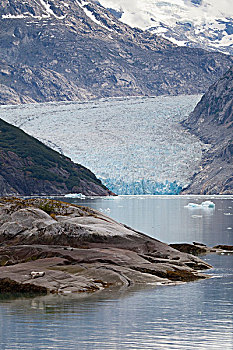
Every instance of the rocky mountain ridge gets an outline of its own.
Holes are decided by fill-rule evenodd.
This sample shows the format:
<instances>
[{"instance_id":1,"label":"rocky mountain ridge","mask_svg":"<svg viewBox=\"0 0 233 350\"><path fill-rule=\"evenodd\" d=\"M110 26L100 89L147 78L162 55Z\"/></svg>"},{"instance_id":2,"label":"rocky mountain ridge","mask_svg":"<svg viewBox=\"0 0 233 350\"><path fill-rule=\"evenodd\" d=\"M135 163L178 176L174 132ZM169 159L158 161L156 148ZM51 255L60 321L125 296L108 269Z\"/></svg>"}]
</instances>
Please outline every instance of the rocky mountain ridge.
<instances>
[{"instance_id":1,"label":"rocky mountain ridge","mask_svg":"<svg viewBox=\"0 0 233 350\"><path fill-rule=\"evenodd\" d=\"M231 67L222 78L212 85L185 122L183 123L191 132L200 137L202 141L211 145L210 149L204 154L201 164L201 170L193 177L191 185L182 193L187 194L233 194L233 67Z\"/></svg>"},{"instance_id":2,"label":"rocky mountain ridge","mask_svg":"<svg viewBox=\"0 0 233 350\"><path fill-rule=\"evenodd\" d=\"M0 100L0 104L10 104L53 101L93 99L103 97L146 95L180 94L203 93L219 77L229 68L233 61L232 57L217 53L210 53L203 50L179 47L165 39L129 26L119 21L108 11L94 1L72 0L60 1L56 0L40 1L29 0L23 3L13 0L3 0L0 5Z\"/></svg>"}]
</instances>

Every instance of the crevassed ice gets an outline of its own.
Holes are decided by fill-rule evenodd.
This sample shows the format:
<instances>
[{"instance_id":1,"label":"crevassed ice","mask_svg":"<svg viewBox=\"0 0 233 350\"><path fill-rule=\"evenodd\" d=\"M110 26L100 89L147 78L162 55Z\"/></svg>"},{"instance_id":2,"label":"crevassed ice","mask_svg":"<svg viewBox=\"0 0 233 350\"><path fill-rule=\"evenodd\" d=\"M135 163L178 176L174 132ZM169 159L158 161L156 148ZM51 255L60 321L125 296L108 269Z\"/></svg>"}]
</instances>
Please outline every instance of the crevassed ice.
<instances>
[{"instance_id":1,"label":"crevassed ice","mask_svg":"<svg viewBox=\"0 0 233 350\"><path fill-rule=\"evenodd\" d=\"M69 156L72 160L89 168L114 192L118 194L178 194L181 188L188 184L193 173L199 170L199 165L204 145L196 138L183 129L180 123L194 108L201 96L194 95L192 96L163 96L151 98L143 97L107 99L89 102L68 102L35 104L15 106L2 106L0 110L1 118L21 128L33 136L38 138L47 145Z\"/></svg>"}]
</instances>

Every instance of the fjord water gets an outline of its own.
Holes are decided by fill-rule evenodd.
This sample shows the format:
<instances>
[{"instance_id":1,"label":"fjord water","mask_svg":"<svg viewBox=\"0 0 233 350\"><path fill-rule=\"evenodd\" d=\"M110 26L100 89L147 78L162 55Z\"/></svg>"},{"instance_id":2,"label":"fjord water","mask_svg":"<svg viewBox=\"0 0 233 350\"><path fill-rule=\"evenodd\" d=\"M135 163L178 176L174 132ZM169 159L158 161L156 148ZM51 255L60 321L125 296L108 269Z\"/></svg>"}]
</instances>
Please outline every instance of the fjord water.
<instances>
[{"instance_id":1,"label":"fjord water","mask_svg":"<svg viewBox=\"0 0 233 350\"><path fill-rule=\"evenodd\" d=\"M65 349L108 350L181 349L216 350L220 349L231 350L233 343L233 255L225 255L208 255L203 258L215 267L207 272L213 278L195 282L170 286L142 286L136 288L117 290L108 290L94 295L74 297L49 296L23 299L0 299L0 350L30 350ZM134 228L147 233L168 243L175 242L184 242L201 241L209 245L220 244L233 244L233 197L218 196L213 198L201 197L172 197L141 196L133 197L124 196L113 198L101 198L81 200L68 199L72 202L93 207ZM215 209L189 209L184 207L190 202L200 203L208 199L215 203Z\"/></svg>"},{"instance_id":2,"label":"fjord water","mask_svg":"<svg viewBox=\"0 0 233 350\"><path fill-rule=\"evenodd\" d=\"M128 196L106 197L81 200L73 198L63 198L63 200L71 203L88 206L98 210L118 221L127 225L139 231L147 234L168 244L182 242L191 243L194 241L203 243L209 246L213 246L219 244L224 244L233 245L233 197L229 196L166 196ZM211 201L215 204L215 208L186 208L188 203L192 203L200 204L206 200Z\"/></svg>"}]
</instances>

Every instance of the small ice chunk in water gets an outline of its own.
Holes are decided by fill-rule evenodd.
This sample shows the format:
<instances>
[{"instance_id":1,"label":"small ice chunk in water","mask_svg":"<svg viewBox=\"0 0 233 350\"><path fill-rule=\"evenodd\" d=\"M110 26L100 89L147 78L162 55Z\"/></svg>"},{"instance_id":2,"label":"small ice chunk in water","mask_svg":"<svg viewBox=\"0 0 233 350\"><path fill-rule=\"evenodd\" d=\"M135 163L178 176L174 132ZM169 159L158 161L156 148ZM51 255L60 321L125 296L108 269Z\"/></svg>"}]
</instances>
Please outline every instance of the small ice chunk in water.
<instances>
[{"instance_id":1,"label":"small ice chunk in water","mask_svg":"<svg viewBox=\"0 0 233 350\"><path fill-rule=\"evenodd\" d=\"M187 203L189 204L184 207L191 208L198 208L201 206L199 204L195 203Z\"/></svg>"},{"instance_id":2,"label":"small ice chunk in water","mask_svg":"<svg viewBox=\"0 0 233 350\"><path fill-rule=\"evenodd\" d=\"M106 208L106 209L99 208L99 211L102 212L110 212L112 210L110 208Z\"/></svg>"},{"instance_id":3,"label":"small ice chunk in water","mask_svg":"<svg viewBox=\"0 0 233 350\"><path fill-rule=\"evenodd\" d=\"M215 208L215 204L213 202L209 201L205 201L201 203L201 206L211 208Z\"/></svg>"},{"instance_id":4,"label":"small ice chunk in water","mask_svg":"<svg viewBox=\"0 0 233 350\"><path fill-rule=\"evenodd\" d=\"M211 208L215 208L215 204L213 202L209 201L205 201L200 204L194 203L187 203L189 204L184 207L188 208L197 208L202 209Z\"/></svg>"},{"instance_id":5,"label":"small ice chunk in water","mask_svg":"<svg viewBox=\"0 0 233 350\"><path fill-rule=\"evenodd\" d=\"M67 194L63 197L68 198L75 198L84 199L87 197L81 193L70 193L68 194Z\"/></svg>"}]
</instances>

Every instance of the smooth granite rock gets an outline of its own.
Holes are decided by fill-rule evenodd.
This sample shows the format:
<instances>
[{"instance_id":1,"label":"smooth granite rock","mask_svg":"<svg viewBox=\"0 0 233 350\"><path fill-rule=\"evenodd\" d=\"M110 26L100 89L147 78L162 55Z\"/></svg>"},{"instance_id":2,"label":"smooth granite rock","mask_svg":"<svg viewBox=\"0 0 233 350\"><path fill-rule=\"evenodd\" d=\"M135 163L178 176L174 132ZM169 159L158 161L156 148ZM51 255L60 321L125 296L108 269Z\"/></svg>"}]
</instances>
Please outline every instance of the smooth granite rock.
<instances>
[{"instance_id":1,"label":"smooth granite rock","mask_svg":"<svg viewBox=\"0 0 233 350\"><path fill-rule=\"evenodd\" d=\"M199 271L212 267L197 257L177 250L168 245L119 223L95 210L48 199L31 199L25 200L14 198L0 198L0 292L9 292L10 286L19 291L29 291L31 285L32 291L58 293L94 292L112 286L130 286L136 284L167 284L184 282L208 277Z\"/></svg>"}]
</instances>

